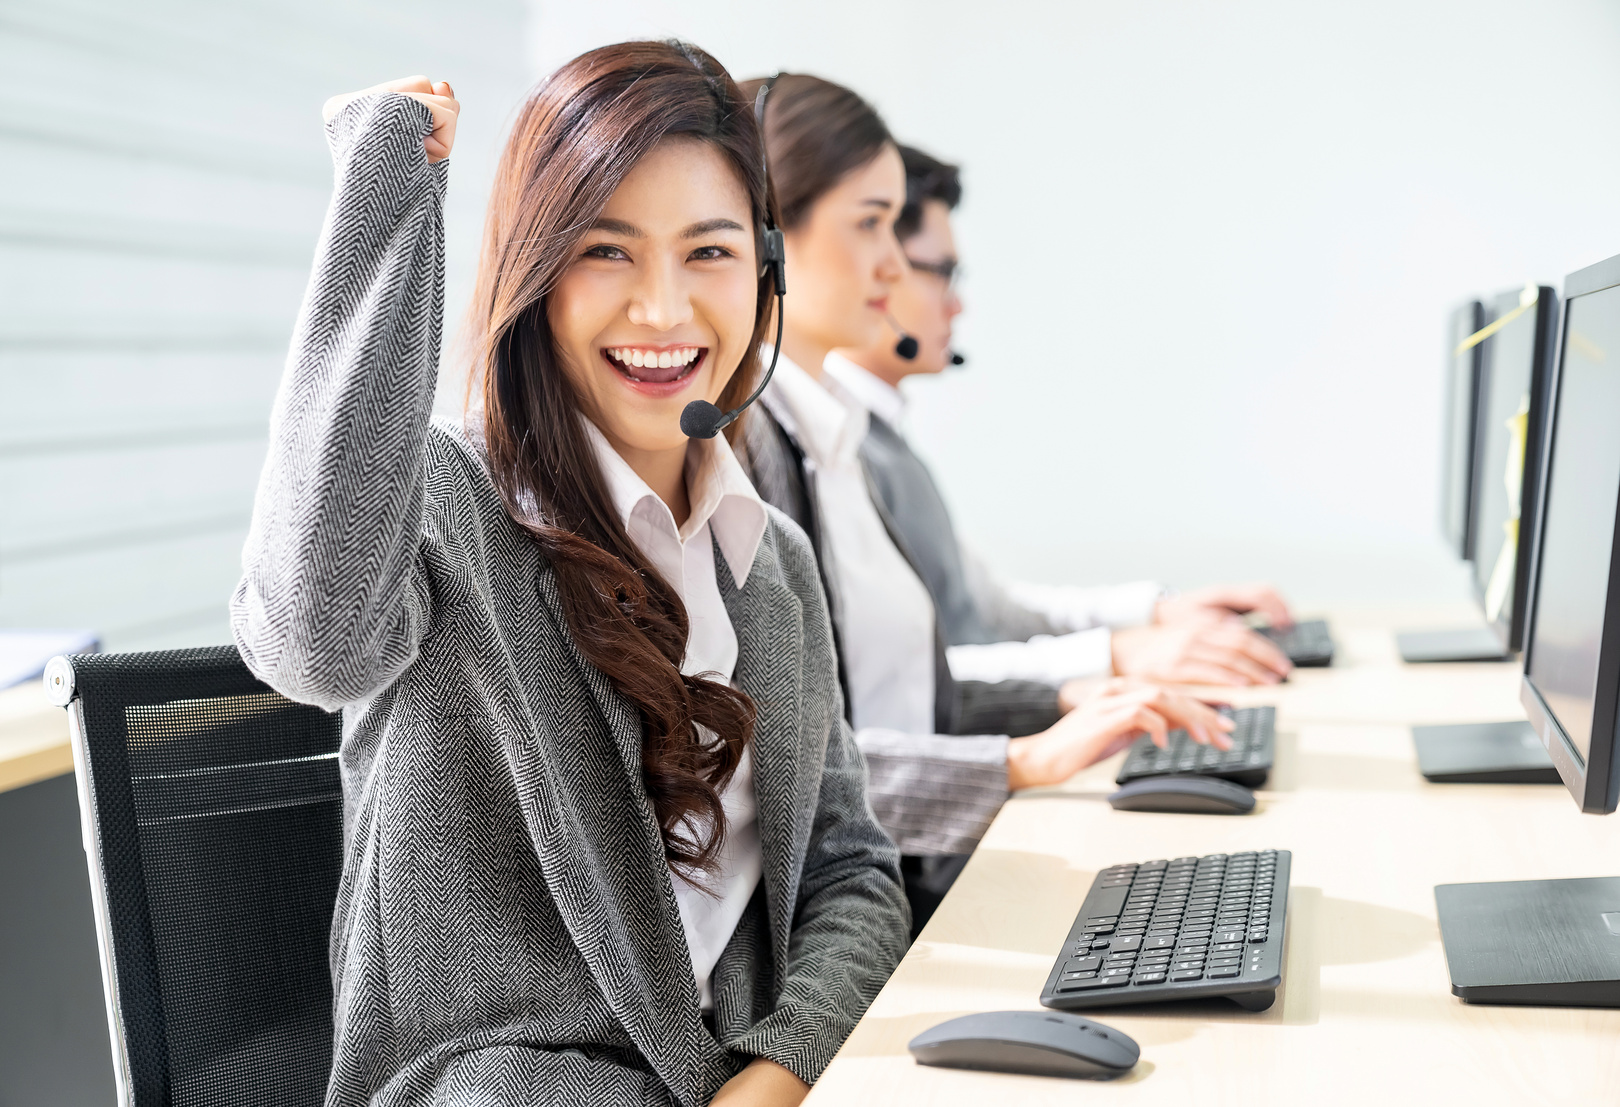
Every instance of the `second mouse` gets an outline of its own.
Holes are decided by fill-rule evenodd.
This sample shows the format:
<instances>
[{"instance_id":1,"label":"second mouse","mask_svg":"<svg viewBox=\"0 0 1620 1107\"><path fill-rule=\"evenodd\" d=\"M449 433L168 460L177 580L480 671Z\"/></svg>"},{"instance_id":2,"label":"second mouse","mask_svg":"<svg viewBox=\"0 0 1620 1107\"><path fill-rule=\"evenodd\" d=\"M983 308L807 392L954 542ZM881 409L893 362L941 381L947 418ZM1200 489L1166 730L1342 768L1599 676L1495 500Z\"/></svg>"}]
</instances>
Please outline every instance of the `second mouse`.
<instances>
[{"instance_id":1,"label":"second mouse","mask_svg":"<svg viewBox=\"0 0 1620 1107\"><path fill-rule=\"evenodd\" d=\"M1236 815L1249 813L1257 805L1253 793L1240 785L1215 777L1189 774L1147 777L1131 781L1110 796L1108 801L1116 810L1135 811Z\"/></svg>"}]
</instances>

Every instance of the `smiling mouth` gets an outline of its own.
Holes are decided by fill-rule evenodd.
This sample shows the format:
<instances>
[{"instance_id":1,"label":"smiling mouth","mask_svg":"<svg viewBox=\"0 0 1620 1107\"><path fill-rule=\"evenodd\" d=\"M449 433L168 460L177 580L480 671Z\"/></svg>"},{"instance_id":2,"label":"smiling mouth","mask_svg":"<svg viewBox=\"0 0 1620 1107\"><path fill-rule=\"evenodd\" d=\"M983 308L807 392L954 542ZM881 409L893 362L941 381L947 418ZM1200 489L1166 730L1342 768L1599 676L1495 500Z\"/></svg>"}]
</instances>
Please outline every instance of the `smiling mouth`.
<instances>
[{"instance_id":1,"label":"smiling mouth","mask_svg":"<svg viewBox=\"0 0 1620 1107\"><path fill-rule=\"evenodd\" d=\"M695 346L683 346L658 350L642 347L610 347L602 349L602 355L614 369L634 383L667 384L677 382L691 375L702 362L707 352L707 348Z\"/></svg>"}]
</instances>

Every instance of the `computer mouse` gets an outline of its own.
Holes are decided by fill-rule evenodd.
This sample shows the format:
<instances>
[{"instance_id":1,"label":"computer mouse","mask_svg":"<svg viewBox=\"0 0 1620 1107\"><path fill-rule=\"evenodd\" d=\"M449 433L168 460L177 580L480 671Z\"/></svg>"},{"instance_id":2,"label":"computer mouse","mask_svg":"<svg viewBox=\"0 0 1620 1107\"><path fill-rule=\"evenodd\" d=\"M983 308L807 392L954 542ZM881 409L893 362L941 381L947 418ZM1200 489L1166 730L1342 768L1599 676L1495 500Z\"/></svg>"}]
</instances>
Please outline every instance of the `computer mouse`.
<instances>
[{"instance_id":1,"label":"computer mouse","mask_svg":"<svg viewBox=\"0 0 1620 1107\"><path fill-rule=\"evenodd\" d=\"M917 1035L908 1045L918 1064L944 1067L1074 1078L1109 1078L1131 1070L1141 1053L1136 1041L1115 1029L1072 1014L1043 1011L1014 1010L973 1014L951 1019Z\"/></svg>"},{"instance_id":2,"label":"computer mouse","mask_svg":"<svg viewBox=\"0 0 1620 1107\"><path fill-rule=\"evenodd\" d=\"M1126 784L1110 796L1108 801L1115 810L1178 813L1221 814L1226 815L1245 814L1253 810L1256 804L1253 793L1245 787L1220 778L1206 775L1184 774L1140 778Z\"/></svg>"}]
</instances>

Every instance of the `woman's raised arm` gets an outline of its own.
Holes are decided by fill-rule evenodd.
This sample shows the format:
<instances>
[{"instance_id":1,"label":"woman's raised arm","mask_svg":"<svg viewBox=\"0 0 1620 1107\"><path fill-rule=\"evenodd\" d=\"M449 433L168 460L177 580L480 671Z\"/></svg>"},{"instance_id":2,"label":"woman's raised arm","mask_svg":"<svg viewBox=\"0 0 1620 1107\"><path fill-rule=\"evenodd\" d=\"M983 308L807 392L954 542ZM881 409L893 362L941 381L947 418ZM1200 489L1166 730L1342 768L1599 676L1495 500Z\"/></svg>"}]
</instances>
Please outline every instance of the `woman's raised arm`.
<instances>
[{"instance_id":1,"label":"woman's raised arm","mask_svg":"<svg viewBox=\"0 0 1620 1107\"><path fill-rule=\"evenodd\" d=\"M412 78L329 101L326 128L335 163L335 188L271 419L269 447L243 555L244 573L230 604L234 637L251 670L287 696L331 709L363 698L388 684L413 661L425 621L428 600L417 562L423 495L424 449L437 375L443 305L444 253L442 204L457 107L448 85Z\"/></svg>"}]
</instances>

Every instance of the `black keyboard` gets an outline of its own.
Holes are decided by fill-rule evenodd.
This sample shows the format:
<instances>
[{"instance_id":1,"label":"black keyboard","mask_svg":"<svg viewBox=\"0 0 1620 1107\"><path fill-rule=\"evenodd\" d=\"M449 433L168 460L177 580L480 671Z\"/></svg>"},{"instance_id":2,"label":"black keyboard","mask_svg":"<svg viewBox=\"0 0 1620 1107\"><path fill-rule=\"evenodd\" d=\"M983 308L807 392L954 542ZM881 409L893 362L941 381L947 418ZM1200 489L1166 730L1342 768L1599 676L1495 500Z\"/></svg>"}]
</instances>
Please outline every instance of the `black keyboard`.
<instances>
[{"instance_id":1,"label":"black keyboard","mask_svg":"<svg viewBox=\"0 0 1620 1107\"><path fill-rule=\"evenodd\" d=\"M1134 742L1116 777L1116 783L1123 784L1142 777L1189 773L1216 776L1255 789L1265 783L1274 760L1275 707L1221 708L1220 713L1234 720L1235 728L1229 735L1233 747L1227 751L1194 742L1184 730L1171 730L1167 748L1160 750L1147 735Z\"/></svg>"},{"instance_id":2,"label":"black keyboard","mask_svg":"<svg viewBox=\"0 0 1620 1107\"><path fill-rule=\"evenodd\" d=\"M1331 664L1334 653L1334 643L1325 620L1314 620L1296 623L1285 630L1268 626L1257 628L1257 632L1277 645L1289 658L1296 667L1324 667Z\"/></svg>"},{"instance_id":3,"label":"black keyboard","mask_svg":"<svg viewBox=\"0 0 1620 1107\"><path fill-rule=\"evenodd\" d=\"M1266 850L1113 866L1097 874L1040 997L1044 1006L1068 1010L1223 996L1254 1012L1270 1008L1282 979L1284 932L1291 854L1287 851Z\"/></svg>"}]
</instances>

